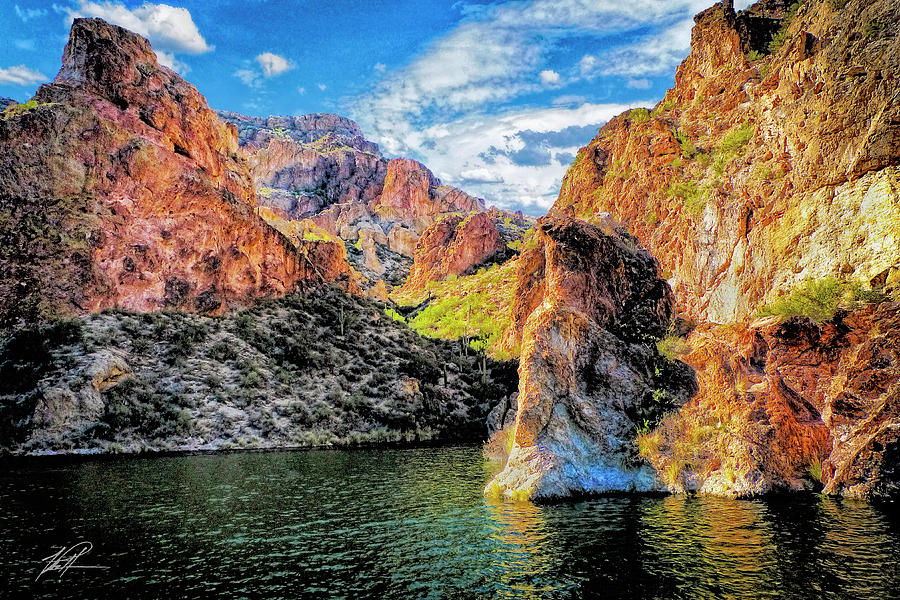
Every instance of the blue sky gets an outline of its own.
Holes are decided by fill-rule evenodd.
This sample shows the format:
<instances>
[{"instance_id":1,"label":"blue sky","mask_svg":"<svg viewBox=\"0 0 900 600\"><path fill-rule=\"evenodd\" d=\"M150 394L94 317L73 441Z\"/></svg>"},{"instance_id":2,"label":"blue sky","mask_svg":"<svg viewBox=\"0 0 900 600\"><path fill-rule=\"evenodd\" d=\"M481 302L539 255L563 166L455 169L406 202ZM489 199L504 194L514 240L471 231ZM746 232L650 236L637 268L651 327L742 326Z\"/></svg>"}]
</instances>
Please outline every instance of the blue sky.
<instances>
[{"instance_id":1,"label":"blue sky","mask_svg":"<svg viewBox=\"0 0 900 600\"><path fill-rule=\"evenodd\" d=\"M608 118L632 106L652 106L673 83L675 66L688 54L692 15L712 4L712 0L220 0L152 2L95 0L7 1L0 8L0 95L24 101L57 72L71 19L78 16L98 16L147 36L162 61L199 88L213 107L257 115L335 112L355 119L388 156L409 156L424 162L443 180L499 206L542 215L556 197L562 177L578 147L585 145ZM750 2L737 0L738 9Z\"/></svg>"}]
</instances>

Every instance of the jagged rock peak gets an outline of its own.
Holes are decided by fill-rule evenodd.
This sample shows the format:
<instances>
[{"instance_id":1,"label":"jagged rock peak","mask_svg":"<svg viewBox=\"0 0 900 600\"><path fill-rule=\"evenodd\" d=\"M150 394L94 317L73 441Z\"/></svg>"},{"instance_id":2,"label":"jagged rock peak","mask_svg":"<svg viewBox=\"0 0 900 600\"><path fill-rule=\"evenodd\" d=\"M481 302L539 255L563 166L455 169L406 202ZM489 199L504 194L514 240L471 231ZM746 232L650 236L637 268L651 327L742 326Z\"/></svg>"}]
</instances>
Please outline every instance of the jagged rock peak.
<instances>
[{"instance_id":1,"label":"jagged rock peak","mask_svg":"<svg viewBox=\"0 0 900 600\"><path fill-rule=\"evenodd\" d=\"M80 18L74 20L63 56L63 64L53 83L73 85L108 98L109 92L115 92L119 86L132 86L140 84L145 75L161 68L148 40L124 28L110 24L100 18Z\"/></svg>"},{"instance_id":2,"label":"jagged rock peak","mask_svg":"<svg viewBox=\"0 0 900 600\"><path fill-rule=\"evenodd\" d=\"M380 156L380 151L377 144L364 139L360 126L352 120L339 115L327 113L313 113L299 116L279 115L264 117L251 116L229 111L216 111L221 120L234 124L237 128L241 145L252 143L264 147L271 138L289 139L302 144L312 143L330 135L344 145Z\"/></svg>"}]
</instances>

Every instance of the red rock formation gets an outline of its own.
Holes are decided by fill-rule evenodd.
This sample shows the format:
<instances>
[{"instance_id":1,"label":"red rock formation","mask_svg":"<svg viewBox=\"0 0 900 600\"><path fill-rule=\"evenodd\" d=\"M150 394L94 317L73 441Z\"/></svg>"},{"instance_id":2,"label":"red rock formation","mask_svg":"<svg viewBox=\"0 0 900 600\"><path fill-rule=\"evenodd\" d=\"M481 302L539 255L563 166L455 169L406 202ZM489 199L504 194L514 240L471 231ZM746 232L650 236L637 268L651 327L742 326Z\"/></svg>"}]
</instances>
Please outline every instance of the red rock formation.
<instances>
[{"instance_id":1,"label":"red rock formation","mask_svg":"<svg viewBox=\"0 0 900 600\"><path fill-rule=\"evenodd\" d=\"M254 192L246 165L238 156L236 130L221 123L195 88L158 62L147 40L96 18L75 20L62 67L54 83L42 86L35 95L38 107L0 121L0 246L5 250L0 260L0 325L54 315L89 312L117 306L141 311L169 307L213 312L254 297L283 294L303 281L343 275L347 265L316 266L309 260L324 253L331 262L334 253L315 246L302 253L254 214Z\"/></svg>"},{"instance_id":2,"label":"red rock formation","mask_svg":"<svg viewBox=\"0 0 900 600\"><path fill-rule=\"evenodd\" d=\"M493 258L506 256L507 243L501 236L498 224L489 212L480 212L467 217L450 216L434 223L423 233L417 244L414 257L414 263L408 280L404 288L409 290L424 288L428 282L441 280L450 275L461 275Z\"/></svg>"},{"instance_id":3,"label":"red rock formation","mask_svg":"<svg viewBox=\"0 0 900 600\"><path fill-rule=\"evenodd\" d=\"M546 217L538 223L537 249L523 258L519 279L525 287L517 297L528 298L516 307L535 306L529 315L519 315L518 322L523 324L518 405L512 451L502 472L487 486L486 494L520 498L564 496L576 493L658 489L660 485L653 470L640 463L632 438L643 419L654 419L669 406L685 400L695 388L683 369L658 357L653 341L667 328L673 306L671 291L656 275L657 265L652 256L635 246L633 238L602 230L582 221ZM666 400L653 393L665 383L671 395Z\"/></svg>"},{"instance_id":4,"label":"red rock formation","mask_svg":"<svg viewBox=\"0 0 900 600\"><path fill-rule=\"evenodd\" d=\"M820 477L829 492L857 495L883 492L900 462L890 437L900 421L889 390L898 382L897 373L854 358L866 346L863 323L891 322L888 310L845 331L842 324L764 321L748 324L757 310L809 278L833 277L877 286L900 279L900 84L900 49L883 31L866 27L866 23L900 21L900 7L894 2L801 3L794 17L784 0L765 0L737 14L727 0L696 16L690 55L677 70L675 85L652 111L632 110L610 121L578 156L565 178L553 214L573 213L596 222L606 213L624 224L658 259L674 291L679 313L701 326L690 338L691 351L683 358L698 370L701 393L655 432L641 439L642 450L672 490L692 489L724 495L750 495L776 488L809 488ZM863 402L851 391L856 411L842 428L830 417L829 398L840 396L850 380L849 369L865 380L878 376L884 383L875 400ZM748 51L766 52L777 31L784 43L769 55L747 55ZM875 345L893 348L892 333ZM523 306L536 299L523 293Z\"/></svg>"},{"instance_id":5,"label":"red rock formation","mask_svg":"<svg viewBox=\"0 0 900 600\"><path fill-rule=\"evenodd\" d=\"M776 489L809 489L823 485L826 492L858 497L895 494L900 490L896 453L900 450L900 308L900 303L893 302L849 312L839 312L833 320L820 324L799 316L783 322L771 317L753 322L749 328L735 326L696 330L690 337L691 350L684 359L697 369L700 393L677 413L667 417L658 430L644 437L641 445L672 491L692 490L723 495L753 495Z\"/></svg>"},{"instance_id":6,"label":"red rock formation","mask_svg":"<svg viewBox=\"0 0 900 600\"><path fill-rule=\"evenodd\" d=\"M554 213L570 207L586 219L605 211L627 226L660 261L672 285L680 311L698 321L722 323L750 318L758 307L810 277L838 276L868 281L899 265L897 249L900 245L900 108L900 46L890 43L886 33L866 31L866 22L897 23L900 10L893 1L851 2L838 11L826 2L804 2L786 30L784 45L773 54L750 63L743 49L764 47L759 38L784 16L784 2L771 0L736 15L730 1L721 2L696 17L690 55L677 70L675 86L652 112L635 110L611 120L580 154L565 178Z\"/></svg>"}]
</instances>

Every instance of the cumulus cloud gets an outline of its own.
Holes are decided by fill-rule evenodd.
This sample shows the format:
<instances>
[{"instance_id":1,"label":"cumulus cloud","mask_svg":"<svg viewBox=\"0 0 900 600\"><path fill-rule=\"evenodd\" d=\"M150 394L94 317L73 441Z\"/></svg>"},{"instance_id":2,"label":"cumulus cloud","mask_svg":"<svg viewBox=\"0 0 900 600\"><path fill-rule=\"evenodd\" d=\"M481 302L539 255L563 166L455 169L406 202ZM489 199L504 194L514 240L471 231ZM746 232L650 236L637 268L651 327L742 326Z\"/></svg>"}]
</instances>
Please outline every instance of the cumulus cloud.
<instances>
[{"instance_id":1,"label":"cumulus cloud","mask_svg":"<svg viewBox=\"0 0 900 600\"><path fill-rule=\"evenodd\" d=\"M294 64L283 56L269 52L265 52L256 56L255 60L260 66L265 77L269 78L278 75L295 68Z\"/></svg>"},{"instance_id":2,"label":"cumulus cloud","mask_svg":"<svg viewBox=\"0 0 900 600\"><path fill-rule=\"evenodd\" d=\"M555 194L569 157L575 154L578 144L562 148L561 142L539 134L559 132L572 127L598 126L623 106L591 104L575 94L561 94L541 115L550 121L530 127L510 122L536 113L516 105L554 88L565 89L581 80L611 77L617 86L649 90L650 76L670 72L688 52L693 15L711 4L713 0L506 0L490 3L464 0L456 5L463 17L458 26L429 45L405 67L393 70L350 107L352 114L389 155L410 155L423 160L441 177L499 205L546 208ZM590 52L576 56L570 64L561 63L561 48L585 47L592 39L595 43ZM593 136L580 130L581 146Z\"/></svg>"},{"instance_id":3,"label":"cumulus cloud","mask_svg":"<svg viewBox=\"0 0 900 600\"><path fill-rule=\"evenodd\" d=\"M254 70L246 68L242 68L234 72L233 75L240 80L246 85L250 87L260 87L260 73Z\"/></svg>"},{"instance_id":4,"label":"cumulus cloud","mask_svg":"<svg viewBox=\"0 0 900 600\"><path fill-rule=\"evenodd\" d=\"M546 86L554 86L559 84L560 80L560 75L557 71L546 69L548 70L542 70L539 75L541 82Z\"/></svg>"},{"instance_id":5,"label":"cumulus cloud","mask_svg":"<svg viewBox=\"0 0 900 600\"><path fill-rule=\"evenodd\" d=\"M18 85L32 85L43 82L48 81L48 77L37 71L29 68L24 65L18 65L5 68L0 68L0 83Z\"/></svg>"},{"instance_id":6,"label":"cumulus cloud","mask_svg":"<svg viewBox=\"0 0 900 600\"><path fill-rule=\"evenodd\" d=\"M200 33L188 9L162 4L145 3L131 10L121 3L112 1L98 2L79 0L79 7L66 9L69 20L79 17L99 17L111 23L124 27L149 39L155 50L160 50L177 53L200 54L213 50Z\"/></svg>"}]
</instances>

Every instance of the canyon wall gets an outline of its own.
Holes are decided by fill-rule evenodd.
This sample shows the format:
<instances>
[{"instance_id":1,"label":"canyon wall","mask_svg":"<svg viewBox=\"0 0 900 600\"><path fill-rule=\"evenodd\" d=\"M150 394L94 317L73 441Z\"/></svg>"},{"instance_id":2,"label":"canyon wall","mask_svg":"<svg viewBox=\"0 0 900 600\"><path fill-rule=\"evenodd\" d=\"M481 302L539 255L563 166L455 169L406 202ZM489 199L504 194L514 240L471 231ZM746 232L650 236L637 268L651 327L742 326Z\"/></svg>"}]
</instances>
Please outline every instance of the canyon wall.
<instances>
[{"instance_id":1,"label":"canyon wall","mask_svg":"<svg viewBox=\"0 0 900 600\"><path fill-rule=\"evenodd\" d=\"M41 86L33 100L0 118L0 272L0 325L13 325L41 318L120 307L143 311L165 308L219 312L231 303L284 294L306 281L320 281L319 256L337 265L327 270L342 278L349 270L345 258L323 241L297 247L256 215L254 190L248 167L238 153L236 128L221 123L194 87L160 64L146 39L97 19L77 19L73 25L61 68L53 83Z\"/></svg>"},{"instance_id":2,"label":"canyon wall","mask_svg":"<svg viewBox=\"0 0 900 600\"><path fill-rule=\"evenodd\" d=\"M895 24L900 22L900 8L894 2L762 1L737 14L727 0L696 16L690 54L677 70L675 85L655 108L631 110L611 120L577 156L550 214L572 214L597 223L610 216L619 221L657 258L676 298L677 325L660 346L696 369L700 390L695 398L637 439L640 450L669 490L747 496L779 489L818 489L860 498L890 495L900 489L899 355L896 350L900 251L900 53Z\"/></svg>"}]
</instances>

